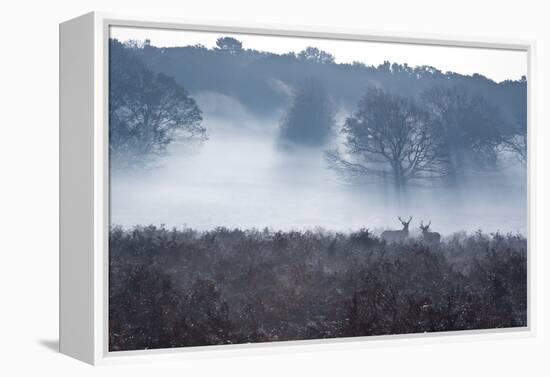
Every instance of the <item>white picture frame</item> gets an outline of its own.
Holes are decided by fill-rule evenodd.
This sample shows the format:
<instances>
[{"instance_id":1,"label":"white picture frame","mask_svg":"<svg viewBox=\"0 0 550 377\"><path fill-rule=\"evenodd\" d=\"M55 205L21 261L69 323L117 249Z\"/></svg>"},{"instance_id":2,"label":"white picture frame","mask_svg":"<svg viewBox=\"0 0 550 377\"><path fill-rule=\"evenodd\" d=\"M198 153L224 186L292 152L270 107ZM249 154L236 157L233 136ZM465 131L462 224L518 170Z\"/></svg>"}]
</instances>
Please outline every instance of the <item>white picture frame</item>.
<instances>
[{"instance_id":1,"label":"white picture frame","mask_svg":"<svg viewBox=\"0 0 550 377\"><path fill-rule=\"evenodd\" d=\"M91 364L104 364L148 359L198 357L248 353L257 354L323 349L328 346L337 349L377 346L396 343L415 343L477 340L481 338L501 339L505 338L535 336L534 275L535 252L530 241L528 248L528 326L524 328L465 331L414 335L399 335L220 346L191 347L156 350L108 352L108 249L109 219L108 128L108 40L110 26L120 26L287 36L430 45L526 51L528 59L528 133L529 137L528 182L528 239L533 240L533 205L532 201L533 161L533 140L535 132L532 122L533 106L533 57L535 46L534 41L502 39L468 38L453 36L337 29L232 23L228 22L203 22L130 16L93 12L60 24L60 352Z\"/></svg>"}]
</instances>

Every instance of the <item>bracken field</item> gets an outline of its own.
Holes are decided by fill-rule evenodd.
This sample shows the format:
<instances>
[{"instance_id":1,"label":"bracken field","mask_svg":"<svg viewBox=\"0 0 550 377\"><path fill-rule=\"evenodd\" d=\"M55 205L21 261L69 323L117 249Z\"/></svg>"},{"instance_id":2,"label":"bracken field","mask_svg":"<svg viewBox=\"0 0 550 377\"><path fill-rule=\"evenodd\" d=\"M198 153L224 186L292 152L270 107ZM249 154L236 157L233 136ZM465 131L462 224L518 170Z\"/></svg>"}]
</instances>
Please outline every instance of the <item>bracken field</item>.
<instances>
[{"instance_id":1,"label":"bracken field","mask_svg":"<svg viewBox=\"0 0 550 377\"><path fill-rule=\"evenodd\" d=\"M425 243L419 238L412 238L400 243L387 243L366 229L350 233L337 233L324 230L302 231L245 230L221 228L201 232L190 229L169 229L151 226L126 229L114 226L110 231L109 310L109 347L110 351L345 337L518 327L527 326L527 239L519 234L454 233L436 244Z\"/></svg>"}]
</instances>

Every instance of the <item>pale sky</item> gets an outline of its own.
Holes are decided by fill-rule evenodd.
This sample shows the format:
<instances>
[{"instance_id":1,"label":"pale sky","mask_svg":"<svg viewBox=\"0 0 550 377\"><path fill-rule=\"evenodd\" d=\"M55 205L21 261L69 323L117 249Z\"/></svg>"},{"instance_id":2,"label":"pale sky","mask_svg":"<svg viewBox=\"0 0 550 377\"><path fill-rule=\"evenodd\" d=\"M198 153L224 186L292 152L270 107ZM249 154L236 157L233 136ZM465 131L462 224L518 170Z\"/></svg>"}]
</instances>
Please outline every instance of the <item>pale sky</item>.
<instances>
[{"instance_id":1,"label":"pale sky","mask_svg":"<svg viewBox=\"0 0 550 377\"><path fill-rule=\"evenodd\" d=\"M297 53L310 46L324 50L334 55L337 63L350 63L357 60L367 65L379 65L386 60L391 62L406 63L410 66L427 65L435 67L444 72L451 71L467 75L478 73L499 82L508 79L518 80L522 75L527 75L527 53L522 51L419 45L355 41L290 37L211 32L181 31L177 30L119 27L111 27L110 36L121 41L150 39L152 46L163 47L171 47L201 44L209 48L213 48L218 37L231 36L236 38L242 42L245 49L253 49L281 54L291 52Z\"/></svg>"}]
</instances>

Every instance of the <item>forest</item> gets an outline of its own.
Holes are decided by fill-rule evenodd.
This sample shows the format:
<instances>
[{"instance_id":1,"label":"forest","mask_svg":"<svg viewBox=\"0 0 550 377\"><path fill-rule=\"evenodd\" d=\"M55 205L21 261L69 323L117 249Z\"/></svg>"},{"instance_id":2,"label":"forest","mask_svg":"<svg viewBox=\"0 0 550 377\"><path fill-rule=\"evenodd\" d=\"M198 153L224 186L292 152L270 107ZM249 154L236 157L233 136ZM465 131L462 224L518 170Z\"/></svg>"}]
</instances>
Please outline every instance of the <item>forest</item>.
<instances>
[{"instance_id":1,"label":"forest","mask_svg":"<svg viewBox=\"0 0 550 377\"><path fill-rule=\"evenodd\" d=\"M112 228L110 234L109 307L110 351L311 339L516 327L527 326L527 242L523 236L515 234L456 233L435 244L416 237L399 243L386 243L366 228L346 234L322 230L285 232L269 230L247 230L220 228L205 232L149 226L125 230L119 227Z\"/></svg>"}]
</instances>

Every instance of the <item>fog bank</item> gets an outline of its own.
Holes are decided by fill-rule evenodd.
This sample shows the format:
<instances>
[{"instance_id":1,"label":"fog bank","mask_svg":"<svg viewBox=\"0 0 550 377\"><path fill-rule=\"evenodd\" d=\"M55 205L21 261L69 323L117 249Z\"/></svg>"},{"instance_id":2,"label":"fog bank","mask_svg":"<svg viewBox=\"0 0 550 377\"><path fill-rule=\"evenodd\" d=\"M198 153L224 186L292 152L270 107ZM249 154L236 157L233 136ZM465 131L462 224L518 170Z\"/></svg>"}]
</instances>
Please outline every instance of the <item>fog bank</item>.
<instances>
[{"instance_id":1,"label":"fog bank","mask_svg":"<svg viewBox=\"0 0 550 377\"><path fill-rule=\"evenodd\" d=\"M447 234L462 230L472 232L481 229L485 232L526 232L526 190L524 169L512 168L492 178L481 175L457 190L440 187L410 188L406 200L396 201L390 187L379 184L370 184L357 187L345 183L326 164L323 148L295 148L291 150L281 148L277 140L277 132L282 111L274 113L271 117L259 118L229 96L212 93L195 93L195 97L204 113L204 125L208 132L208 139L202 146L195 148L175 144L170 147L169 154L160 161L160 166L141 174L125 174L118 171L111 176L111 223L128 227L153 224L179 228L185 226L205 230L221 226L232 228L312 229L318 227L336 231L349 231L364 227L379 231L386 229L401 229L396 216L413 216L411 231L417 231L421 219L432 222L432 230Z\"/></svg>"}]
</instances>

